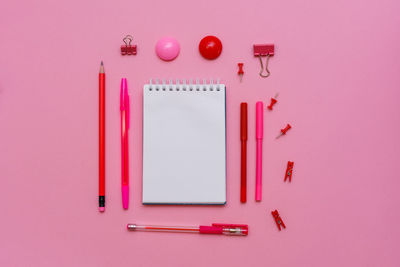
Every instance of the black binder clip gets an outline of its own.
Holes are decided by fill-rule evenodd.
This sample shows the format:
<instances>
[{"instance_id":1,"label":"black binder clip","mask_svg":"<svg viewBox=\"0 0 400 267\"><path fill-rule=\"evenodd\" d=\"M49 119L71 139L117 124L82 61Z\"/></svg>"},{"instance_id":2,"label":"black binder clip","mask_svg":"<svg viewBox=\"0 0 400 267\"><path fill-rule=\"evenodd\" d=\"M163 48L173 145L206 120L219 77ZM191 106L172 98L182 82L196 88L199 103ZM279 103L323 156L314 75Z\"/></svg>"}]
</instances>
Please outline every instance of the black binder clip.
<instances>
[{"instance_id":1,"label":"black binder clip","mask_svg":"<svg viewBox=\"0 0 400 267\"><path fill-rule=\"evenodd\" d=\"M136 45L132 45L133 37L131 35L127 35L123 40L123 42L126 44L121 46L121 55L136 55L137 53L137 47Z\"/></svg>"}]
</instances>

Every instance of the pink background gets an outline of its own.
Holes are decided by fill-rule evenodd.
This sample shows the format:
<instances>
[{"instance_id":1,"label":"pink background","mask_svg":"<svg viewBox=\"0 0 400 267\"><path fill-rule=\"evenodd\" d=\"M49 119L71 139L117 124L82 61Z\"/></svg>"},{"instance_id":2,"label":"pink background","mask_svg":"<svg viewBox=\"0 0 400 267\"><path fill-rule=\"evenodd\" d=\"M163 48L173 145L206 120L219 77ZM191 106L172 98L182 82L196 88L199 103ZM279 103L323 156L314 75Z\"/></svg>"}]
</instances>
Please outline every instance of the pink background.
<instances>
[{"instance_id":1,"label":"pink background","mask_svg":"<svg viewBox=\"0 0 400 267\"><path fill-rule=\"evenodd\" d=\"M400 30L399 2L394 0L278 1L121 1L23 1L3 1L0 10L0 198L1 208L0 231L0 266L400 266L397 244L400 236L398 153L400 128L399 104ZM225 207L141 206L142 87L150 78L220 78L227 86L228 202ZM119 85L121 77L127 77L133 102L130 139L131 197L129 211L122 211L120 187L120 142ZM249 223L249 237L228 237L184 234L130 233L124 228L128 222L174 225L205 225L215 222ZM104 215L97 212L98 167L98 72L100 60L104 60L107 76L106 151L107 207ZM274 112L265 111L263 202L254 202L255 168L255 101L266 101L277 92L281 93ZM249 103L249 113L248 204L239 203L239 104L242 100ZM252 44L272 41L276 46L276 55L270 60L271 78L263 79L258 76L259 62L252 55ZM175 37L181 43L181 53L175 61L166 64L155 56L154 47L157 40L166 35ZM197 46L200 39L209 34L218 35L224 46L222 54L216 61L206 61L199 55ZM124 34L132 34L138 46L138 56L123 57L118 53ZM279 232L269 212L278 208L287 226L286 230ZM292 184L282 182L288 159L295 162ZM273 139L288 122L294 127L286 136L277 140ZM246 74L241 85L238 80L237 63L243 61Z\"/></svg>"}]
</instances>

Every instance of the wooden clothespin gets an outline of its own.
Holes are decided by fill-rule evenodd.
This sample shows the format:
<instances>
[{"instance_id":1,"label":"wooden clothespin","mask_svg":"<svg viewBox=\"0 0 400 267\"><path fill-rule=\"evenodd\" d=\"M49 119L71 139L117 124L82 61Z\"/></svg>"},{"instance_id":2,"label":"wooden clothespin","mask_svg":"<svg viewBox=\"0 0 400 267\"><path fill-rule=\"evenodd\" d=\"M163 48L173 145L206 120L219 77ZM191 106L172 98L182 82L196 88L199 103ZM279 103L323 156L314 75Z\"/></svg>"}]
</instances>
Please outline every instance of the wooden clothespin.
<instances>
[{"instance_id":1,"label":"wooden clothespin","mask_svg":"<svg viewBox=\"0 0 400 267\"><path fill-rule=\"evenodd\" d=\"M291 179L293 171L294 162L288 161L287 166L286 172L285 175L284 182L288 179L290 183L291 181Z\"/></svg>"},{"instance_id":2,"label":"wooden clothespin","mask_svg":"<svg viewBox=\"0 0 400 267\"><path fill-rule=\"evenodd\" d=\"M283 228L287 228L286 227L279 214L277 210L271 212L273 217L274 217L276 223L278 227L279 231L281 231L281 225Z\"/></svg>"}]
</instances>

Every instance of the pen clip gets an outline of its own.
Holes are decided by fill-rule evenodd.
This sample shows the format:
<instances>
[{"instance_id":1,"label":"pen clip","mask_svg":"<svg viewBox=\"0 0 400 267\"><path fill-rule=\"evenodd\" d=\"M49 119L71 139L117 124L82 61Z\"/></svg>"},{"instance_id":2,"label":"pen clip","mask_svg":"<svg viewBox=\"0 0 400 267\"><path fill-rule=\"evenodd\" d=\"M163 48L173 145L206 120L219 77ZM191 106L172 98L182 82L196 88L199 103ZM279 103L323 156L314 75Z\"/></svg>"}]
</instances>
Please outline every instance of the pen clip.
<instances>
[{"instance_id":1,"label":"pen clip","mask_svg":"<svg viewBox=\"0 0 400 267\"><path fill-rule=\"evenodd\" d=\"M222 227L220 228L229 227L233 227L231 228L237 227L244 228L248 228L248 225L242 224L230 224L216 223L212 223L212 226L217 227Z\"/></svg>"},{"instance_id":2,"label":"pen clip","mask_svg":"<svg viewBox=\"0 0 400 267\"><path fill-rule=\"evenodd\" d=\"M125 110L125 85L126 80L127 79L123 78L121 80L120 100L120 109L121 111Z\"/></svg>"},{"instance_id":3,"label":"pen clip","mask_svg":"<svg viewBox=\"0 0 400 267\"><path fill-rule=\"evenodd\" d=\"M128 90L127 84L127 80L126 78L122 78L121 83L120 102L120 110L122 111L120 112L125 111L125 121L127 129L129 129L130 123L130 106Z\"/></svg>"},{"instance_id":4,"label":"pen clip","mask_svg":"<svg viewBox=\"0 0 400 267\"><path fill-rule=\"evenodd\" d=\"M240 106L240 139L243 141L247 141L248 137L248 119L247 108L247 104L246 102L242 102Z\"/></svg>"},{"instance_id":5,"label":"pen clip","mask_svg":"<svg viewBox=\"0 0 400 267\"><path fill-rule=\"evenodd\" d=\"M127 88L126 91L125 101L126 113L126 121L127 129L131 128L130 127L130 101L129 103L130 99L129 94L127 92Z\"/></svg>"},{"instance_id":6,"label":"pen clip","mask_svg":"<svg viewBox=\"0 0 400 267\"><path fill-rule=\"evenodd\" d=\"M126 118L126 123L127 129L129 129L130 113L130 109L129 96L128 91L127 80L125 77L124 90L124 104L126 115L125 120Z\"/></svg>"}]
</instances>

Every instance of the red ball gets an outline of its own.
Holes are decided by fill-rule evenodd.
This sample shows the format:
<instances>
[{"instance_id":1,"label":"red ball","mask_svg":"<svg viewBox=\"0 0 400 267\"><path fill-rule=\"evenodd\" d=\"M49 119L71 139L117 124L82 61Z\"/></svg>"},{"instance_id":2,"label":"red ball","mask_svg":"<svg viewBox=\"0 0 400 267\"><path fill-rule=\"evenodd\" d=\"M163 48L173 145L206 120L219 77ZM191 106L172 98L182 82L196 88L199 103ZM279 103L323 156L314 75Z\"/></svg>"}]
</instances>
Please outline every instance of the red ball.
<instances>
[{"instance_id":1,"label":"red ball","mask_svg":"<svg viewBox=\"0 0 400 267\"><path fill-rule=\"evenodd\" d=\"M202 56L205 58L210 60L218 58L222 51L222 44L220 40L217 37L213 36L206 36L200 41L199 46L199 50Z\"/></svg>"}]
</instances>

